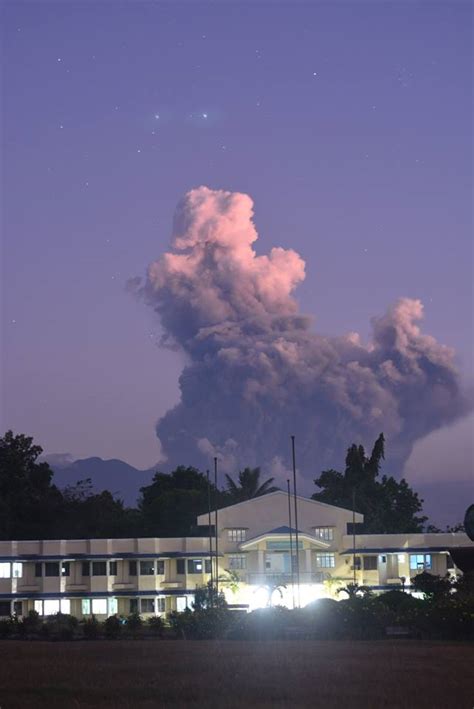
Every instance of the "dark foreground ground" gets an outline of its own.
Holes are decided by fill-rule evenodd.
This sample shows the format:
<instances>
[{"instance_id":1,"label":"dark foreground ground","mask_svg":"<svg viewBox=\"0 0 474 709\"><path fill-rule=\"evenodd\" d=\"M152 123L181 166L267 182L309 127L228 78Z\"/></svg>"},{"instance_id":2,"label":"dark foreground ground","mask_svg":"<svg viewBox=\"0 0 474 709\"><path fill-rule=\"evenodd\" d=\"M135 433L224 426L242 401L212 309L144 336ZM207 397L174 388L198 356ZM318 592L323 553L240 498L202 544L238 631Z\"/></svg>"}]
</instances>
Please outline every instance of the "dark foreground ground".
<instances>
[{"instance_id":1,"label":"dark foreground ground","mask_svg":"<svg viewBox=\"0 0 474 709\"><path fill-rule=\"evenodd\" d=\"M463 644L437 644L403 640L376 642L292 642L172 641L24 642L8 641L0 643L0 707L60 707L64 709L86 707L289 707L314 707L354 709L413 708L474 709L474 646Z\"/></svg>"}]
</instances>

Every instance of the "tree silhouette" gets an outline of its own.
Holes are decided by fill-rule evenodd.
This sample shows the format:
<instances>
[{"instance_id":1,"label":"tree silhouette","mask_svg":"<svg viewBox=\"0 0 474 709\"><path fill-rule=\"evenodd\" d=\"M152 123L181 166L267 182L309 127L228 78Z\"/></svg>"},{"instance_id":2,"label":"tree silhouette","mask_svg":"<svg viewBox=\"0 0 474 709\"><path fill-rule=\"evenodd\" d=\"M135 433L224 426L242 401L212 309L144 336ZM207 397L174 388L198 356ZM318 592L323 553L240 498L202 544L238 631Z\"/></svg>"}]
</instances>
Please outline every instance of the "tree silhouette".
<instances>
[{"instance_id":1,"label":"tree silhouette","mask_svg":"<svg viewBox=\"0 0 474 709\"><path fill-rule=\"evenodd\" d=\"M237 484L230 476L226 474L227 486L227 492L233 504L235 503L255 498L278 490L278 488L272 485L274 478L270 478L261 483L260 480L261 471L259 467L253 468L246 467L244 470L239 472Z\"/></svg>"}]
</instances>

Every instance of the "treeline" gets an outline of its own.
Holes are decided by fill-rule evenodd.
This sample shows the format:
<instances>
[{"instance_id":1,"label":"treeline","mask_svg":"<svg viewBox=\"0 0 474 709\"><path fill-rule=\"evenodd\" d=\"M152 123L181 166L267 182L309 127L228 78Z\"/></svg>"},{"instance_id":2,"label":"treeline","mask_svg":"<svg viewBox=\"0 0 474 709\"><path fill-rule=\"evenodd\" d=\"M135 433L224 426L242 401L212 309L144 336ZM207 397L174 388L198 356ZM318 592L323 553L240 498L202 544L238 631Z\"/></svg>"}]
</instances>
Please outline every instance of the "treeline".
<instances>
[{"instance_id":1,"label":"treeline","mask_svg":"<svg viewBox=\"0 0 474 709\"><path fill-rule=\"evenodd\" d=\"M150 485L141 488L136 507L129 508L109 491L95 492L90 480L83 480L60 490L54 483L54 474L48 463L40 461L42 450L29 436L8 431L0 440L0 539L37 539L157 536L190 536L204 533L196 527L196 517L208 510L208 483L206 475L195 468L180 466L168 474L156 472ZM351 509L354 500L356 510L365 515L365 523L357 532L421 532L427 519L422 514L422 501L404 480L398 481L391 477L378 477L384 455L384 439L382 433L377 440L370 456L366 456L363 446L352 445L347 451L345 471L325 470L315 482L319 490L313 495L313 499ZM262 482L260 468L247 468L238 473L236 480L227 475L225 489L217 489L210 483L212 505L222 507L269 493L277 489L270 478Z\"/></svg>"}]
</instances>

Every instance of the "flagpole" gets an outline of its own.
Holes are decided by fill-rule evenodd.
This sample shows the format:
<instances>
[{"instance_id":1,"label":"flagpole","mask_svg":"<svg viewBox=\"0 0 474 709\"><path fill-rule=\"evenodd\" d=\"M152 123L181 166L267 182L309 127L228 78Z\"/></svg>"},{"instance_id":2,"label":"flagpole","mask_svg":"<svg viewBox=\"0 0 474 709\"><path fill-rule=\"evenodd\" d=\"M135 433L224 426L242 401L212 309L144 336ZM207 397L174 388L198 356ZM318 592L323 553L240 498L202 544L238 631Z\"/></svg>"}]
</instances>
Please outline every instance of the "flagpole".
<instances>
[{"instance_id":1,"label":"flagpole","mask_svg":"<svg viewBox=\"0 0 474 709\"><path fill-rule=\"evenodd\" d=\"M293 482L294 492L294 505L295 533L296 551L295 553L296 569L297 597L297 606L300 607L300 580L299 557L299 540L298 517L297 497L296 478L295 442L295 436L291 435L292 449Z\"/></svg>"}]
</instances>

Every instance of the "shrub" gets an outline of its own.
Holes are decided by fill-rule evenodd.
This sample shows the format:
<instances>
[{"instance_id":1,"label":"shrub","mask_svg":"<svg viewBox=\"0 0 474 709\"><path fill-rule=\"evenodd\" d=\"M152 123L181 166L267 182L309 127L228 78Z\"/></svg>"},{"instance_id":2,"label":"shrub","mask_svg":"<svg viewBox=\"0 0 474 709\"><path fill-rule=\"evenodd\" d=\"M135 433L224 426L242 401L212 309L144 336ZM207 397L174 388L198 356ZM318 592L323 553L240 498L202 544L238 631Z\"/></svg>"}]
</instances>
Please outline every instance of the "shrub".
<instances>
[{"instance_id":1,"label":"shrub","mask_svg":"<svg viewBox=\"0 0 474 709\"><path fill-rule=\"evenodd\" d=\"M158 637L162 637L163 635L165 624L160 616L153 616L148 619L147 623L150 630L153 635Z\"/></svg>"},{"instance_id":2,"label":"shrub","mask_svg":"<svg viewBox=\"0 0 474 709\"><path fill-rule=\"evenodd\" d=\"M105 634L108 639L116 639L121 636L122 627L122 623L120 619L117 615L113 615L108 617L105 621L104 626L105 630Z\"/></svg>"},{"instance_id":3,"label":"shrub","mask_svg":"<svg viewBox=\"0 0 474 709\"><path fill-rule=\"evenodd\" d=\"M12 634L13 630L13 625L11 619L3 619L1 620L0 621L0 639L3 639L8 637Z\"/></svg>"},{"instance_id":4,"label":"shrub","mask_svg":"<svg viewBox=\"0 0 474 709\"><path fill-rule=\"evenodd\" d=\"M131 637L137 637L140 633L142 629L143 623L141 616L137 613L133 613L128 616L126 624L127 631L133 636Z\"/></svg>"},{"instance_id":5,"label":"shrub","mask_svg":"<svg viewBox=\"0 0 474 709\"><path fill-rule=\"evenodd\" d=\"M101 627L95 616L90 617L85 620L82 625L83 635L85 639L90 640L94 640L98 638L100 631Z\"/></svg>"},{"instance_id":6,"label":"shrub","mask_svg":"<svg viewBox=\"0 0 474 709\"><path fill-rule=\"evenodd\" d=\"M71 615L59 613L48 617L46 623L50 630L51 637L62 640L70 640L74 637L75 631L78 626L78 621L76 617Z\"/></svg>"},{"instance_id":7,"label":"shrub","mask_svg":"<svg viewBox=\"0 0 474 709\"><path fill-rule=\"evenodd\" d=\"M24 617L22 622L24 629L26 635L39 635L43 626L43 622L41 618L37 612L31 609L26 617Z\"/></svg>"}]
</instances>

